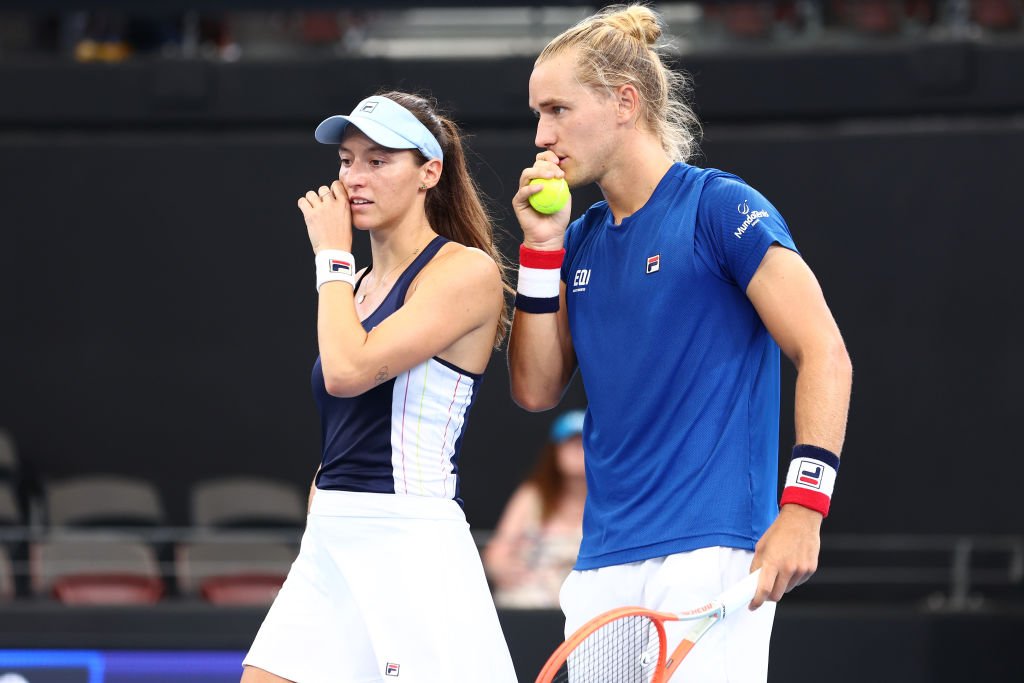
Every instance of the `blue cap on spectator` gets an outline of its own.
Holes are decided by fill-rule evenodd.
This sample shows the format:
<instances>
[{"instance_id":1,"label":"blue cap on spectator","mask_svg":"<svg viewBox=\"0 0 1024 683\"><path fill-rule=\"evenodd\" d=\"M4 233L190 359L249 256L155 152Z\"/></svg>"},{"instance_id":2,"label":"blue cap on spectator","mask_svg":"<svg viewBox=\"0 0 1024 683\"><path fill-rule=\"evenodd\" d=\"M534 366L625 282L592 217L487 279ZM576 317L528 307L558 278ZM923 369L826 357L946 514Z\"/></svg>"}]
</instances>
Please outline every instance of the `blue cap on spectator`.
<instances>
[{"instance_id":1,"label":"blue cap on spectator","mask_svg":"<svg viewBox=\"0 0 1024 683\"><path fill-rule=\"evenodd\" d=\"M549 435L550 440L555 443L561 443L572 437L581 435L583 431L585 412L581 410L572 410L560 415L552 424Z\"/></svg>"},{"instance_id":2,"label":"blue cap on spectator","mask_svg":"<svg viewBox=\"0 0 1024 683\"><path fill-rule=\"evenodd\" d=\"M321 122L315 130L316 141L326 144L337 144L341 142L345 130L349 124L355 125L362 133L381 146L393 149L418 149L426 158L443 160L443 153L437 140L412 112L394 101L382 96L371 96L361 101L348 116L334 115Z\"/></svg>"}]
</instances>

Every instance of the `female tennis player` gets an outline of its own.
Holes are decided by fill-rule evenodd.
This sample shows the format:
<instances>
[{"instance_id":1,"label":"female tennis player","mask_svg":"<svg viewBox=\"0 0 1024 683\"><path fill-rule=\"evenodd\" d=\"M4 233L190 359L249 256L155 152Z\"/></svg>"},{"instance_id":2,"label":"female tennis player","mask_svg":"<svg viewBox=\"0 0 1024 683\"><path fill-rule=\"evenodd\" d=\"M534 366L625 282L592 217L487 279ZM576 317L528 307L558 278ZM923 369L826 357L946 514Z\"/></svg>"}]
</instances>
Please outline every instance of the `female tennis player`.
<instances>
[{"instance_id":1,"label":"female tennis player","mask_svg":"<svg viewBox=\"0 0 1024 683\"><path fill-rule=\"evenodd\" d=\"M311 379L322 422L323 451L300 551L244 662L243 683L286 680L309 683L516 681L512 664L461 504L458 458L469 412L493 349L507 329L501 260L492 240L492 227L467 170L458 127L421 97L392 91L362 100L348 116L332 116L321 123L314 134L320 143L338 145L339 179L298 199L316 259L319 355ZM353 226L369 233L373 264L359 272L351 253Z\"/></svg>"}]
</instances>

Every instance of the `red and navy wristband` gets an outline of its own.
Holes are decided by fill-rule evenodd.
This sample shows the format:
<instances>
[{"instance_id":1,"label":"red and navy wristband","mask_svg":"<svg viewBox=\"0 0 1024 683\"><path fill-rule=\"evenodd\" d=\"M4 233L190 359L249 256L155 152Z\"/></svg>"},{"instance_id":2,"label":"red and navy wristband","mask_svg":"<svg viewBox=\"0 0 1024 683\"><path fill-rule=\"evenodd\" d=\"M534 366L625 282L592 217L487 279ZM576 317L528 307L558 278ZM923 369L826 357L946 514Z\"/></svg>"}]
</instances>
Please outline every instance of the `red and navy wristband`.
<instances>
[{"instance_id":1,"label":"red and navy wristband","mask_svg":"<svg viewBox=\"0 0 1024 683\"><path fill-rule=\"evenodd\" d=\"M780 506L792 503L820 512L823 517L827 517L840 462L839 456L826 449L808 444L799 444L793 448L793 453L782 496L780 500Z\"/></svg>"},{"instance_id":2,"label":"red and navy wristband","mask_svg":"<svg viewBox=\"0 0 1024 683\"><path fill-rule=\"evenodd\" d=\"M559 311L560 279L561 266L564 259L565 250L549 251L532 250L521 244L520 249L520 264L515 305L516 309L529 313L550 313Z\"/></svg>"}]
</instances>

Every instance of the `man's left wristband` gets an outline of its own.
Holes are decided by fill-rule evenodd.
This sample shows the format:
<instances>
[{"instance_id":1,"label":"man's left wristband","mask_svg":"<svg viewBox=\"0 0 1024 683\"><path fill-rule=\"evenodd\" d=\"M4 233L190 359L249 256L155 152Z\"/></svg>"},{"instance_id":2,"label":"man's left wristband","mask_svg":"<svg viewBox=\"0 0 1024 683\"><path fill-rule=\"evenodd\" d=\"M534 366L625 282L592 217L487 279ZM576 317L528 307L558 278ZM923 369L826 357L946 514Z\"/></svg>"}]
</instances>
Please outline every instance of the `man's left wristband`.
<instances>
[{"instance_id":1,"label":"man's left wristband","mask_svg":"<svg viewBox=\"0 0 1024 683\"><path fill-rule=\"evenodd\" d=\"M336 281L345 282L355 288L355 259L351 253L341 250L331 250L325 249L317 253L315 257L316 288L318 292L324 283Z\"/></svg>"}]
</instances>

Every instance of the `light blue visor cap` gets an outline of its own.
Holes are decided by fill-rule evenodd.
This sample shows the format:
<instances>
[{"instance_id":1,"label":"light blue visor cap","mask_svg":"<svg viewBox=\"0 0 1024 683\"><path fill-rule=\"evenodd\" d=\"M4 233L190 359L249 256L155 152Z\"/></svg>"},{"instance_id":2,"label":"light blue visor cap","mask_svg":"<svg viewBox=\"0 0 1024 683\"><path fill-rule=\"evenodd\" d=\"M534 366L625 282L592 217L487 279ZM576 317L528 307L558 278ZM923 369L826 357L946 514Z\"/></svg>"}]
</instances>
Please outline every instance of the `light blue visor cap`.
<instances>
[{"instance_id":1,"label":"light blue visor cap","mask_svg":"<svg viewBox=\"0 0 1024 683\"><path fill-rule=\"evenodd\" d=\"M581 410L573 410L562 414L551 425L549 436L550 440L555 443L561 443L571 438L582 434L584 425L585 412Z\"/></svg>"},{"instance_id":2,"label":"light blue visor cap","mask_svg":"<svg viewBox=\"0 0 1024 683\"><path fill-rule=\"evenodd\" d=\"M315 139L322 144L339 144L348 125L355 125L359 130L376 143L384 147L394 149L417 149L428 159L436 159L443 160L443 154L439 143L430 131L406 108L387 98L380 96L371 96L361 101L349 116L335 115L327 118L318 125L315 132Z\"/></svg>"}]
</instances>

